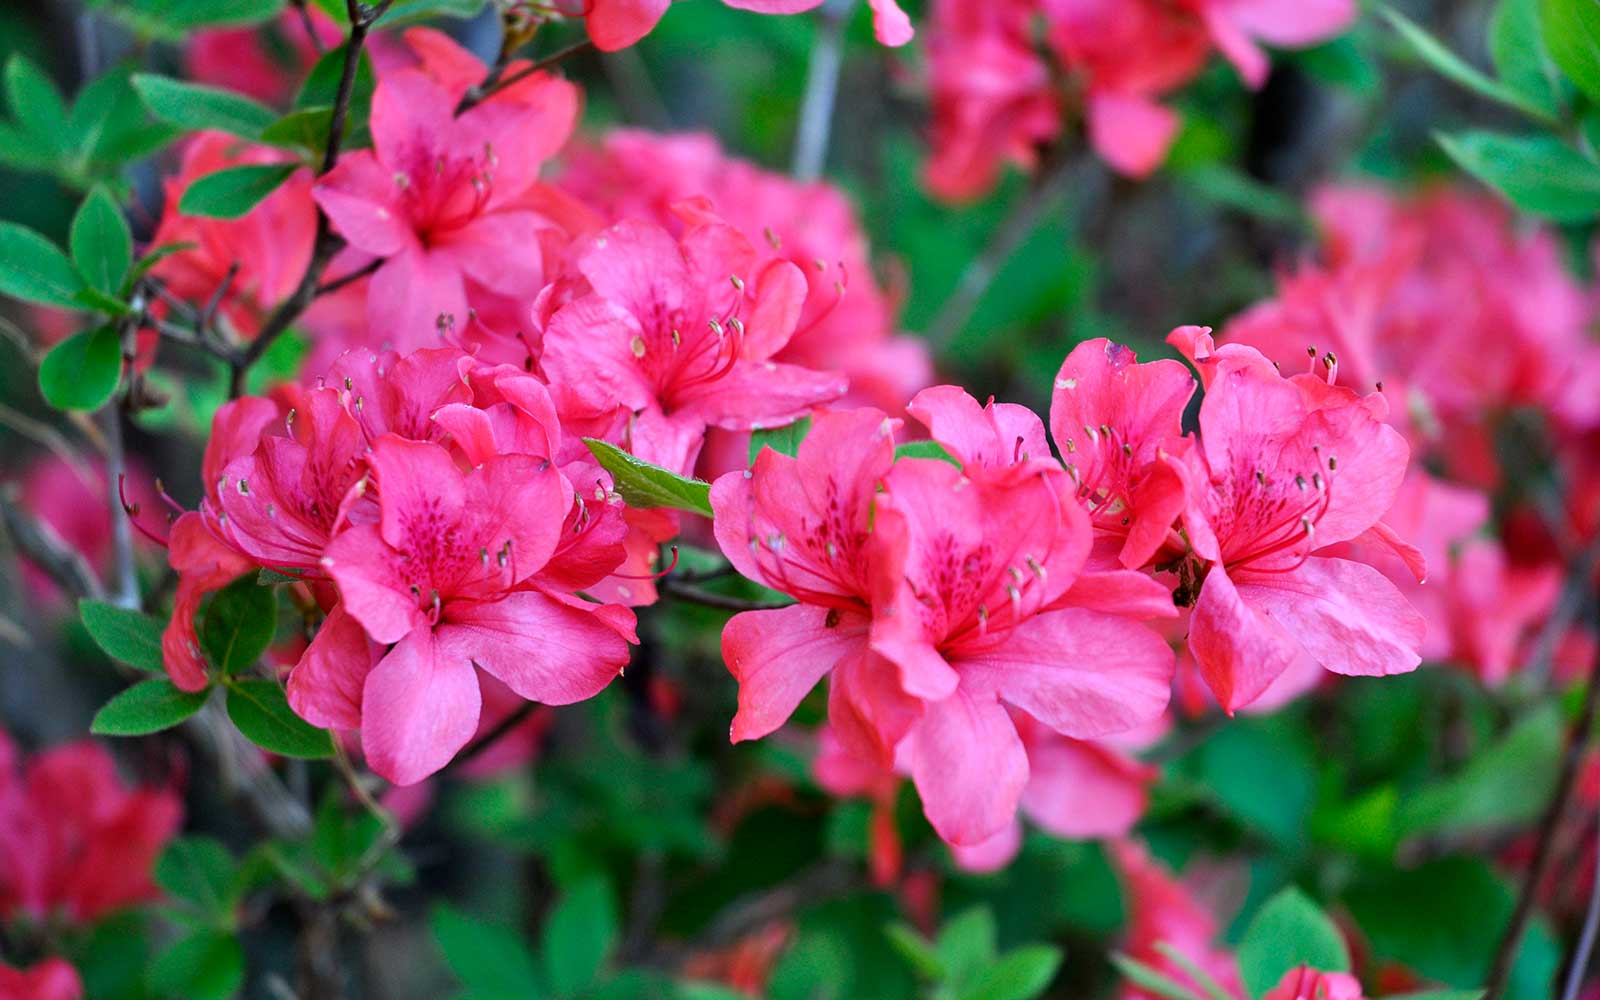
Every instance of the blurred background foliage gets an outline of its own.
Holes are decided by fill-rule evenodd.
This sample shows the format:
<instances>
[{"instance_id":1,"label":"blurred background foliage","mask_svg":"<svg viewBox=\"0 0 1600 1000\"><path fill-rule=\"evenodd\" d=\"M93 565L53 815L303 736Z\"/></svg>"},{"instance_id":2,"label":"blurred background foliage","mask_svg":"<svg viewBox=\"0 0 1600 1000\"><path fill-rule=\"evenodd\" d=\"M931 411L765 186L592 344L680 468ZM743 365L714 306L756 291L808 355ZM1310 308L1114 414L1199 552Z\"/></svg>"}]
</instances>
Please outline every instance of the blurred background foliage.
<instances>
[{"instance_id":1,"label":"blurred background foliage","mask_svg":"<svg viewBox=\"0 0 1600 1000\"><path fill-rule=\"evenodd\" d=\"M761 744L727 745L734 690L716 652L720 613L684 606L649 621L641 662L594 702L558 713L536 765L487 782L435 782L436 801L393 858L368 930L348 952L355 995L378 997L648 996L727 997L726 988L681 981L723 975L740 954L770 973L773 1000L1023 997L1038 991L977 985L949 956L972 955L980 973L1039 941L1060 946L1060 969L1027 951L1012 964L1045 976L1050 997L1107 996L1119 982L1108 958L1126 922L1121 888L1102 847L1030 834L1017 861L993 876L955 870L906 788L895 812L912 878L898 894L875 889L864 873L870 806L826 798L813 783L804 731L824 710L808 702L794 727ZM1220 903L1236 943L1263 902L1291 884L1319 900L1366 951L1359 957L1381 992L1480 985L1516 888L1503 859L1547 801L1571 703L1549 704L1521 677L1491 694L1463 673L1430 668L1377 683L1348 683L1268 717L1184 724L1155 753L1164 774L1140 833L1174 867L1211 866L1241 891ZM1508 123L1515 114L1464 93L1421 64L1389 28L1369 13L1348 36L1308 52L1279 54L1266 87L1251 93L1219 61L1176 99L1185 125L1167 167L1146 183L1125 182L1084 152L1042 216L938 354L947 381L1044 410L1055 370L1073 343L1104 335L1157 355L1165 331L1181 323L1217 324L1270 292L1275 270L1291 265L1311 244L1301 199L1316 183L1357 175L1417 186L1453 172L1433 132ZM330 807L307 842L248 848L247 823L216 789L193 774L185 787L202 881L168 871L163 915L124 917L71 944L95 998L273 996L265 971L293 966L293 906L245 906L259 880L290 880L304 898L372 888L340 881L376 835ZM902 327L927 331L1030 182L1017 174L972 206L936 204L920 184L927 126L920 51L880 49L862 8L850 22L827 175L856 199L884 279L903 296ZM685 0L641 46L612 57L583 53L563 66L586 89L585 131L620 125L714 132L729 151L781 171L788 165L816 19L754 16L708 0ZM25 223L64 245L73 211L91 181L127 186L136 238L147 239L159 210L163 125L94 134L85 98L118 102L115 79L94 99L83 82L129 65L176 69L172 39L138 39L116 8L161 12L167 5L9 0L0 11L0 63L25 54L67 96L65 129L52 135L0 134L0 219ZM29 648L0 644L0 717L29 744L76 737L119 681L76 622L25 612L12 575L5 614L28 627ZM129 445L172 482L193 488L205 413L222 398L222 372L199 372L181 400ZM19 342L0 338L0 465L15 473L37 449L13 421L50 420ZM1397 6L1476 65L1487 65L1488 0L1418 0ZM1516 1000L1548 998L1576 912L1535 920L1508 992ZM485 56L498 41L492 11L443 24ZM37 144L53 140L76 152L70 170L36 170ZM122 746L131 770L159 777L178 765ZM292 375L301 345L288 338L261 378ZM910 922L945 934L934 943L885 930ZM551 52L580 36L557 26L537 46ZM1589 230L1566 227L1577 268ZM233 932L246 926L247 981ZM660 709L665 689L679 699L669 724ZM750 935L777 926L766 953Z\"/></svg>"}]
</instances>

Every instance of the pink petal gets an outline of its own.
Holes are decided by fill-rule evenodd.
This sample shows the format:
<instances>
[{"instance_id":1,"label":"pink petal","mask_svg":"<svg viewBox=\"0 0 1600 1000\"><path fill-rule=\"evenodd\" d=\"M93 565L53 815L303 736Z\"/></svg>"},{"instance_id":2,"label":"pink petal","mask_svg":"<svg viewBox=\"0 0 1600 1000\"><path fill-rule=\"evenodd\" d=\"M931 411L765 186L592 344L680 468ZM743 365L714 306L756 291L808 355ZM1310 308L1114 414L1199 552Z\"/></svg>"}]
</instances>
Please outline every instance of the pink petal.
<instances>
[{"instance_id":1,"label":"pink petal","mask_svg":"<svg viewBox=\"0 0 1600 1000\"><path fill-rule=\"evenodd\" d=\"M943 840L957 845L976 845L1002 832L1013 819L1029 773L1028 760L1009 714L992 696L962 688L944 701L931 703L908 737L906 753L927 817Z\"/></svg>"},{"instance_id":2,"label":"pink petal","mask_svg":"<svg viewBox=\"0 0 1600 1000\"><path fill-rule=\"evenodd\" d=\"M440 149L440 142L452 129L454 104L448 92L419 69L407 69L385 75L374 93L369 121L377 160L388 171L412 174L432 168Z\"/></svg>"},{"instance_id":3,"label":"pink petal","mask_svg":"<svg viewBox=\"0 0 1600 1000\"><path fill-rule=\"evenodd\" d=\"M408 551L414 543L418 531L438 532L439 526L458 523L466 511L467 494L461 476L450 453L440 445L408 440L389 433L377 441L369 458L382 500L382 540L397 550Z\"/></svg>"},{"instance_id":4,"label":"pink petal","mask_svg":"<svg viewBox=\"0 0 1600 1000\"><path fill-rule=\"evenodd\" d=\"M894 0L868 0L872 12L875 36L881 44L891 47L899 47L909 43L916 33L909 18Z\"/></svg>"},{"instance_id":5,"label":"pink petal","mask_svg":"<svg viewBox=\"0 0 1600 1000\"><path fill-rule=\"evenodd\" d=\"M759 738L777 730L789 717L800 702L840 660L862 650L866 643L866 623L864 617L809 605L796 605L782 609L742 612L729 620L722 634L723 658L738 684L738 709L729 735L733 742Z\"/></svg>"},{"instance_id":6,"label":"pink petal","mask_svg":"<svg viewBox=\"0 0 1600 1000\"><path fill-rule=\"evenodd\" d=\"M1109 165L1122 174L1136 178L1147 177L1163 163L1181 124L1176 113L1154 101L1139 95L1100 92L1089 97L1087 111L1089 138L1092 146Z\"/></svg>"},{"instance_id":7,"label":"pink petal","mask_svg":"<svg viewBox=\"0 0 1600 1000\"><path fill-rule=\"evenodd\" d=\"M328 548L322 564L338 587L343 607L348 614L361 624L376 642L392 644L415 630L427 627L428 619L420 609L418 599L404 588L409 577L395 549L386 544L375 525L358 525L341 533Z\"/></svg>"},{"instance_id":8,"label":"pink petal","mask_svg":"<svg viewBox=\"0 0 1600 1000\"><path fill-rule=\"evenodd\" d=\"M381 648L370 641L359 623L337 604L330 613L290 674L287 683L288 701L297 714L318 727L345 730L359 729L361 723L361 698L367 676L382 654Z\"/></svg>"},{"instance_id":9,"label":"pink petal","mask_svg":"<svg viewBox=\"0 0 1600 1000\"><path fill-rule=\"evenodd\" d=\"M1188 646L1201 673L1224 710L1230 713L1258 698L1274 680L1295 662L1301 650L1279 624L1254 609L1245 601L1221 564L1210 568L1194 608L1190 623Z\"/></svg>"},{"instance_id":10,"label":"pink petal","mask_svg":"<svg viewBox=\"0 0 1600 1000\"><path fill-rule=\"evenodd\" d=\"M1327 669L1347 675L1379 676L1407 672L1421 663L1418 651L1425 635L1425 621L1388 579L1371 566L1349 560L1314 557L1293 572L1275 573L1238 572L1235 582L1240 601L1293 638Z\"/></svg>"},{"instance_id":11,"label":"pink petal","mask_svg":"<svg viewBox=\"0 0 1600 1000\"><path fill-rule=\"evenodd\" d=\"M435 240L433 246L434 252L448 255L462 272L491 290L507 295L532 297L543 284L544 268L539 250L538 231L545 227L537 216L529 212L490 212ZM463 315L457 322L466 321Z\"/></svg>"},{"instance_id":12,"label":"pink petal","mask_svg":"<svg viewBox=\"0 0 1600 1000\"><path fill-rule=\"evenodd\" d=\"M1050 451L1043 424L1039 417L1026 407L1015 404L981 404L963 389L952 385L928 387L917 393L906 410L928 429L931 437L945 447L964 464L990 468L1005 468L1021 461L1023 457L1048 458Z\"/></svg>"},{"instance_id":13,"label":"pink petal","mask_svg":"<svg viewBox=\"0 0 1600 1000\"><path fill-rule=\"evenodd\" d=\"M1234 66L1245 83L1252 88L1258 88L1264 83L1269 69L1269 64L1266 54L1252 40L1243 28L1233 20L1223 4L1212 1L1203 8L1203 20L1217 46Z\"/></svg>"},{"instance_id":14,"label":"pink petal","mask_svg":"<svg viewBox=\"0 0 1600 1000\"><path fill-rule=\"evenodd\" d=\"M681 394L679 411L692 413L708 424L735 430L750 430L782 426L804 415L814 407L842 397L848 388L848 380L841 374L770 362L739 361L721 378L701 384Z\"/></svg>"},{"instance_id":15,"label":"pink petal","mask_svg":"<svg viewBox=\"0 0 1600 1000\"><path fill-rule=\"evenodd\" d=\"M327 215L335 230L356 248L378 256L388 256L417 245L417 238L400 204L395 176L383 168L370 151L360 150L343 155L334 169L320 179L312 191L314 199Z\"/></svg>"},{"instance_id":16,"label":"pink petal","mask_svg":"<svg viewBox=\"0 0 1600 1000\"><path fill-rule=\"evenodd\" d=\"M441 337L441 327L459 329L467 323L467 302L460 268L452 258L418 249L406 249L390 257L370 280L367 298L367 320L372 329L380 331L399 353L406 354L419 348L438 347Z\"/></svg>"},{"instance_id":17,"label":"pink petal","mask_svg":"<svg viewBox=\"0 0 1600 1000\"><path fill-rule=\"evenodd\" d=\"M616 678L629 660L633 613L620 608L591 604L574 598L568 603L538 591L513 592L496 601L451 606L447 621L437 629L441 651L473 662L527 700L557 705L570 704L594 696Z\"/></svg>"},{"instance_id":18,"label":"pink petal","mask_svg":"<svg viewBox=\"0 0 1600 1000\"><path fill-rule=\"evenodd\" d=\"M367 760L374 771L399 785L415 784L442 768L472 737L477 728L482 699L476 673L467 657L444 655L431 630L425 626L402 638L366 677L362 702L362 747Z\"/></svg>"},{"instance_id":19,"label":"pink petal","mask_svg":"<svg viewBox=\"0 0 1600 1000\"><path fill-rule=\"evenodd\" d=\"M1069 839L1090 839L1125 836L1143 815L1148 799L1148 789L1159 773L1110 748L1086 742L1056 738L1040 743L1028 742L1030 778L1020 804L1026 815L1053 836Z\"/></svg>"},{"instance_id":20,"label":"pink petal","mask_svg":"<svg viewBox=\"0 0 1600 1000\"><path fill-rule=\"evenodd\" d=\"M1221 13L1246 33L1276 46L1297 47L1318 44L1339 34L1352 23L1358 13L1355 0L1211 0Z\"/></svg>"},{"instance_id":21,"label":"pink petal","mask_svg":"<svg viewBox=\"0 0 1600 1000\"><path fill-rule=\"evenodd\" d=\"M894 764L896 748L922 715L924 703L905 693L899 684L899 672L894 664L872 652L863 644L857 651L845 657L836 665L830 680L829 699L829 721L846 752L888 768Z\"/></svg>"},{"instance_id":22,"label":"pink petal","mask_svg":"<svg viewBox=\"0 0 1600 1000\"><path fill-rule=\"evenodd\" d=\"M630 46L649 33L669 7L672 0L593 0L586 21L590 37L598 49L606 52L619 50Z\"/></svg>"},{"instance_id":23,"label":"pink petal","mask_svg":"<svg viewBox=\"0 0 1600 1000\"><path fill-rule=\"evenodd\" d=\"M1171 648L1157 633L1129 619L1075 608L1042 613L1018 626L999 647L965 656L956 665L966 686L970 684L993 691L1055 731L1084 740L1130 730L1159 716L1167 705L1175 663Z\"/></svg>"},{"instance_id":24,"label":"pink petal","mask_svg":"<svg viewBox=\"0 0 1600 1000\"><path fill-rule=\"evenodd\" d=\"M967 872L982 874L1000 871L1013 860L1021 848L1023 832L1021 822L1014 820L1001 831L988 839L972 845L949 845L952 857L958 867Z\"/></svg>"}]
</instances>

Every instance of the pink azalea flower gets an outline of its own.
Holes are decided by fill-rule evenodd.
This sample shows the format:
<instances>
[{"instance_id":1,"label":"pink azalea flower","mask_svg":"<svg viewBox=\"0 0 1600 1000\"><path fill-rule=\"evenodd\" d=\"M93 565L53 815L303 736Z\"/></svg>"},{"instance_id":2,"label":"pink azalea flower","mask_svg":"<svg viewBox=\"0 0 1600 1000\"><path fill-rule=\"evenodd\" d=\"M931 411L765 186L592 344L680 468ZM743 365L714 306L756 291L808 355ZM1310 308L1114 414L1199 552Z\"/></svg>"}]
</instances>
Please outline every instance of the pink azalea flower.
<instances>
[{"instance_id":1,"label":"pink azalea flower","mask_svg":"<svg viewBox=\"0 0 1600 1000\"><path fill-rule=\"evenodd\" d=\"M1258 43L1284 48L1302 48L1315 45L1341 34L1354 20L1358 12L1355 0L1187 0L1204 21L1213 41L1252 88L1264 84L1269 68L1268 59Z\"/></svg>"},{"instance_id":2,"label":"pink azalea flower","mask_svg":"<svg viewBox=\"0 0 1600 1000\"><path fill-rule=\"evenodd\" d=\"M51 957L26 968L16 968L0 963L0 1000L81 1000L84 994L82 982L75 969L63 959Z\"/></svg>"},{"instance_id":3,"label":"pink azalea flower","mask_svg":"<svg viewBox=\"0 0 1600 1000\"><path fill-rule=\"evenodd\" d=\"M1359 980L1347 973L1337 972L1323 972L1304 965L1287 971L1281 981L1263 995L1262 1000L1364 1000L1363 991Z\"/></svg>"},{"instance_id":4,"label":"pink azalea flower","mask_svg":"<svg viewBox=\"0 0 1600 1000\"><path fill-rule=\"evenodd\" d=\"M1242 999L1246 996L1233 954L1214 946L1219 932L1216 917L1178 880L1140 844L1129 841L1113 841L1110 853L1123 882L1128 917L1124 952L1132 958L1193 989L1205 992L1185 971L1160 951L1159 944L1176 950L1216 980L1229 995ZM1130 982L1123 983L1122 1000L1160 1000Z\"/></svg>"},{"instance_id":5,"label":"pink azalea flower","mask_svg":"<svg viewBox=\"0 0 1600 1000\"><path fill-rule=\"evenodd\" d=\"M566 81L539 72L458 116L454 112L467 88L488 72L479 62L475 77L452 71L438 80L428 72L441 64L436 60L385 74L374 95L371 120L374 148L346 154L312 191L337 232L356 249L384 260L367 287L367 320L372 329L385 331L395 349L406 351L458 333L467 343L494 337L474 322L474 307L496 305L501 298L530 299L545 282L541 243L554 226L523 201L535 184L539 167L567 138L577 113L578 90Z\"/></svg>"},{"instance_id":6,"label":"pink azalea flower","mask_svg":"<svg viewBox=\"0 0 1600 1000\"><path fill-rule=\"evenodd\" d=\"M534 314L544 340L541 367L551 382L563 384L596 412L609 412L619 405L635 413L627 434L632 452L647 460L685 474L692 467L708 425L743 431L785 425L846 391L844 378L769 360L788 343L798 321L807 287L801 271L786 260L763 260L735 229L716 221L697 221L679 241L655 224L629 220L583 239L574 248L569 276L542 292Z\"/></svg>"},{"instance_id":7,"label":"pink azalea flower","mask_svg":"<svg viewBox=\"0 0 1600 1000\"><path fill-rule=\"evenodd\" d=\"M444 447L386 435L377 442L369 459L378 492L381 521L351 527L335 537L321 563L338 587L341 602L290 677L290 700L295 709L317 725L361 729L363 751L375 770L399 784L413 784L438 770L471 738L479 723L481 699L477 669L485 670L525 699L561 705L588 698L604 688L625 664L633 634L633 615L621 607L591 604L542 585L538 576L549 560L572 502L571 487L550 463L521 455L500 456L463 475ZM344 694L343 705L333 706L335 692Z\"/></svg>"},{"instance_id":8,"label":"pink azalea flower","mask_svg":"<svg viewBox=\"0 0 1600 1000\"><path fill-rule=\"evenodd\" d=\"M160 894L151 879L153 862L180 827L182 809L177 793L169 789L134 789L123 783L109 754L97 742L85 741L55 747L24 762L5 733L0 732L0 920L22 916L38 923L60 919L76 924L90 924L109 913L156 898Z\"/></svg>"},{"instance_id":9,"label":"pink azalea flower","mask_svg":"<svg viewBox=\"0 0 1600 1000\"><path fill-rule=\"evenodd\" d=\"M219 491L225 469L236 459L253 453L267 427L281 418L279 408L270 400L249 396L223 405L214 416L202 463L202 478L207 490L197 511L184 513L174 522L168 541L168 564L179 574L173 608L162 642L165 666L173 683L185 691L198 691L206 687L207 679L193 620L204 597L257 566L235 546L222 522L223 509Z\"/></svg>"},{"instance_id":10,"label":"pink azalea flower","mask_svg":"<svg viewBox=\"0 0 1600 1000\"><path fill-rule=\"evenodd\" d=\"M1139 364L1132 350L1101 338L1081 343L1068 355L1055 379L1050 416L1051 432L1078 487L1078 498L1089 508L1097 529L1123 540L1117 557L1123 566L1133 570L1144 565L1168 542L1169 531L1184 507L1184 483L1160 457L1162 447L1182 437L1182 416L1195 388L1194 378L1178 362L1166 359Z\"/></svg>"},{"instance_id":11,"label":"pink azalea flower","mask_svg":"<svg viewBox=\"0 0 1600 1000\"><path fill-rule=\"evenodd\" d=\"M333 48L343 43L343 30L319 8L311 4L306 8L317 37L314 43L301 12L285 10L276 19L260 27L221 28L196 31L189 38L184 50L185 75L198 82L223 87L275 106L286 103L296 87L319 57L319 48Z\"/></svg>"},{"instance_id":12,"label":"pink azalea flower","mask_svg":"<svg viewBox=\"0 0 1600 1000\"><path fill-rule=\"evenodd\" d=\"M201 132L185 143L179 172L163 183L163 212L151 244L192 243L196 246L171 254L151 270L175 296L194 303L205 303L223 291L216 320L237 339L251 340L268 312L295 290L310 260L316 229L316 207L312 201L310 171L298 171L242 218L228 220L187 216L178 211L182 194L196 179L226 168L284 162L290 157L282 151L251 144L222 133ZM152 308L159 313L165 306L158 301Z\"/></svg>"},{"instance_id":13,"label":"pink azalea flower","mask_svg":"<svg viewBox=\"0 0 1600 1000\"><path fill-rule=\"evenodd\" d=\"M603 51L616 51L635 44L653 29L670 6L673 0L591 0L583 6L583 14L589 34L596 47ZM893 47L904 45L913 37L914 30L909 19L894 0L868 0L873 16L875 35L882 44ZM824 0L724 0L727 6L767 14L794 14L811 10L821 5Z\"/></svg>"},{"instance_id":14,"label":"pink azalea flower","mask_svg":"<svg viewBox=\"0 0 1600 1000\"><path fill-rule=\"evenodd\" d=\"M1306 374L1285 380L1264 356L1240 344L1214 349L1205 331L1186 327L1168 338L1194 360L1206 385L1198 443L1168 460L1188 481L1183 523L1194 557L1179 570L1184 588L1194 601L1188 644L1207 683L1228 712L1255 700L1279 675L1305 657L1341 674L1382 675L1412 670L1418 663L1426 623L1393 584L1371 565L1324 554L1329 546L1367 536L1405 551L1420 579L1421 559L1378 520L1392 505L1407 467L1408 449L1403 437L1382 422L1387 410L1380 395L1366 397Z\"/></svg>"},{"instance_id":15,"label":"pink azalea flower","mask_svg":"<svg viewBox=\"0 0 1600 1000\"><path fill-rule=\"evenodd\" d=\"M103 468L98 463L74 464L53 452L37 457L19 476L19 504L84 559L91 568L101 571L108 565L112 542L113 515L108 506L108 492ZM21 561L23 579L29 592L44 606L57 607L65 595L46 572L24 557ZM136 505L154 506L156 494L148 478L131 468L125 481L123 493Z\"/></svg>"},{"instance_id":16,"label":"pink azalea flower","mask_svg":"<svg viewBox=\"0 0 1600 1000\"><path fill-rule=\"evenodd\" d=\"M560 180L562 188L600 211L608 221L643 217L677 233L685 226L674 206L689 199L707 199L719 218L740 231L758 253L792 262L807 279L807 292L796 330L772 359L822 371L840 371L851 380L846 402L897 412L909 396L932 382L932 365L925 343L916 337L894 335L896 301L875 277L870 246L850 201L837 188L822 182L805 184L725 154L713 136L703 133L665 134L623 128L608 132L598 144L573 150Z\"/></svg>"},{"instance_id":17,"label":"pink azalea flower","mask_svg":"<svg viewBox=\"0 0 1600 1000\"><path fill-rule=\"evenodd\" d=\"M736 740L761 736L780 725L817 680L831 672L829 721L851 752L889 762L897 758L909 769L934 828L952 844L973 844L991 838L1009 823L1028 780L1028 760L1004 701L1064 734L1087 739L1130 728L1159 714L1166 702L1172 654L1159 637L1107 615L1078 608L1045 609L1069 589L1088 552L1090 527L1082 508L1061 499L1068 487L1061 469L1026 463L1006 470L960 469L935 459L893 460L893 424L876 410L819 415L795 459L765 450L750 473L730 473L712 488L718 542L741 572L802 599L794 608L738 614L724 630L723 656L740 683L740 708L731 733Z\"/></svg>"}]
</instances>

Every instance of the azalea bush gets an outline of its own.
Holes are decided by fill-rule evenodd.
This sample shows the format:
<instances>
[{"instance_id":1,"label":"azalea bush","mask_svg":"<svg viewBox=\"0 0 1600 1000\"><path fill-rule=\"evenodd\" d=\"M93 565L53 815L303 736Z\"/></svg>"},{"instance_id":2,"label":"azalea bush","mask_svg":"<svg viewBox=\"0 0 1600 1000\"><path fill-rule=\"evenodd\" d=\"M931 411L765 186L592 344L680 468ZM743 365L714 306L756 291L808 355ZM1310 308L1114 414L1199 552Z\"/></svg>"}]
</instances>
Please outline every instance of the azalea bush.
<instances>
[{"instance_id":1,"label":"azalea bush","mask_svg":"<svg viewBox=\"0 0 1600 1000\"><path fill-rule=\"evenodd\" d=\"M1600 4L1581 0L1358 7L1352 0L494 0L93 0L0 12L5 117L0 119L1 433L0 1000L300 997L1289 1000L1592 1000L1600 990L1600 753L1600 301L1592 239L1600 211Z\"/></svg>"}]
</instances>

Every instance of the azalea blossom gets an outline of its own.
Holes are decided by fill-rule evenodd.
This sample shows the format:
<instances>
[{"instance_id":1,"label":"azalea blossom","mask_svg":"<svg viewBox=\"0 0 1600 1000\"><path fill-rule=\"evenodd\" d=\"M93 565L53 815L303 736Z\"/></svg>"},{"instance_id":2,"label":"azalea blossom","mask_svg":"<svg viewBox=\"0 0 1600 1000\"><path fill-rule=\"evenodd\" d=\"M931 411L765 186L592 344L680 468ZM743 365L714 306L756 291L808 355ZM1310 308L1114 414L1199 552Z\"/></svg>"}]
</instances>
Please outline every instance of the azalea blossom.
<instances>
[{"instance_id":1,"label":"azalea blossom","mask_svg":"<svg viewBox=\"0 0 1600 1000\"><path fill-rule=\"evenodd\" d=\"M1205 989L1188 972L1164 954L1161 946L1173 949L1213 978L1227 994L1242 1000L1246 996L1234 955L1216 946L1219 930L1217 917L1205 907L1189 886L1179 880L1141 844L1133 841L1116 841L1111 844L1111 856L1123 884L1128 914L1124 954L1191 989ZM1129 981L1122 988L1122 1000L1160 1000Z\"/></svg>"},{"instance_id":2,"label":"azalea blossom","mask_svg":"<svg viewBox=\"0 0 1600 1000\"><path fill-rule=\"evenodd\" d=\"M477 668L492 674L525 699L560 705L590 697L608 684L625 664L633 637L633 615L621 607L596 605L542 586L538 576L550 560L572 501L571 487L550 463L519 454L499 457L463 474L443 446L386 435L375 444L369 461L379 494L380 522L353 526L333 540L321 562L339 590L340 602L289 678L291 705L317 725L361 729L363 750L374 769L399 784L415 783L442 767L470 739L478 724L481 705Z\"/></svg>"},{"instance_id":3,"label":"azalea blossom","mask_svg":"<svg viewBox=\"0 0 1600 1000\"><path fill-rule=\"evenodd\" d=\"M831 674L829 721L850 752L889 763L899 759L910 772L936 830L952 844L973 844L989 839L1009 824L1028 778L1027 756L1002 700L1064 734L1087 739L1130 728L1158 715L1166 700L1171 651L1156 637L1079 607L1046 610L1069 589L1087 554L1090 531L1083 509L1060 499L1067 486L1064 471L1026 463L1002 470L960 469L938 459L893 459L893 422L876 410L819 414L796 459L764 450L751 472L724 475L712 488L718 542L741 572L800 599L793 608L737 614L724 630L723 656L740 684L740 709L731 732L735 740L758 737L778 727L820 677Z\"/></svg>"},{"instance_id":4,"label":"azalea blossom","mask_svg":"<svg viewBox=\"0 0 1600 1000\"><path fill-rule=\"evenodd\" d=\"M1409 450L1403 438L1383 421L1387 409L1380 395L1365 396L1306 374L1284 379L1264 356L1239 344L1217 349L1204 329L1182 328L1169 339L1194 361L1205 385L1199 440L1169 461L1186 481L1187 499L1182 521L1193 555L1179 569L1184 600L1194 602L1188 642L1199 669L1225 710L1231 711L1254 700L1283 672L1306 657L1339 674L1380 675L1409 671L1418 665L1426 623L1398 589L1370 564L1326 554L1327 547L1366 536L1402 552L1415 576L1424 576L1424 559L1379 520L1391 507L1405 473Z\"/></svg>"},{"instance_id":5,"label":"azalea blossom","mask_svg":"<svg viewBox=\"0 0 1600 1000\"><path fill-rule=\"evenodd\" d=\"M672 0L589 0L583 7L583 16L591 39L601 51L616 51L633 45L651 31L670 7ZM910 41L914 33L911 22L894 0L868 0L873 15L874 31L878 41L887 46L901 46ZM794 14L820 7L825 0L722 0L727 6L766 14Z\"/></svg>"},{"instance_id":6,"label":"azalea blossom","mask_svg":"<svg viewBox=\"0 0 1600 1000\"><path fill-rule=\"evenodd\" d=\"M1343 972L1323 972L1305 965L1288 970L1278 984L1263 994L1263 1000L1365 1000L1361 984L1354 976Z\"/></svg>"},{"instance_id":7,"label":"azalea blossom","mask_svg":"<svg viewBox=\"0 0 1600 1000\"><path fill-rule=\"evenodd\" d=\"M61 920L78 925L91 923L111 913L158 897L151 873L156 858L181 825L182 806L174 790L130 787L122 780L108 752L96 742L85 741L57 746L24 760L7 734L0 730L0 921L23 917L38 922ZM67 980L60 967L27 973L34 983L59 985Z\"/></svg>"},{"instance_id":8,"label":"azalea blossom","mask_svg":"<svg viewBox=\"0 0 1600 1000\"><path fill-rule=\"evenodd\" d=\"M58 958L48 958L26 968L15 968L0 962L0 1000L80 1000L84 995L82 982L76 970L65 960Z\"/></svg>"}]
</instances>

